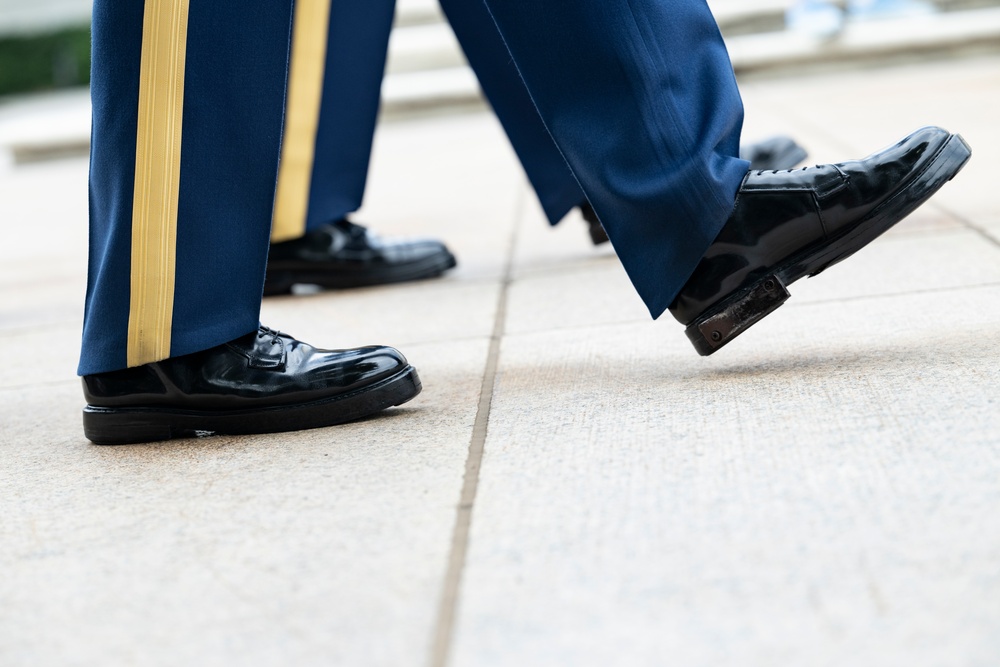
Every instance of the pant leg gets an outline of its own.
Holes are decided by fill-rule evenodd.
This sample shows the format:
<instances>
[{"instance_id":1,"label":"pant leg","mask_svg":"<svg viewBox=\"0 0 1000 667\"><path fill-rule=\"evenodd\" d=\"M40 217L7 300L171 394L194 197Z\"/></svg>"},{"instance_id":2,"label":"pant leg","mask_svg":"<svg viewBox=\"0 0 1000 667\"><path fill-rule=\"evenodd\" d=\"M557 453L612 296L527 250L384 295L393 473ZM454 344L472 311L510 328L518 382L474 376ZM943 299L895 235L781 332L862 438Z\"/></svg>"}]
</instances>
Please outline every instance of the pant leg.
<instances>
[{"instance_id":1,"label":"pant leg","mask_svg":"<svg viewBox=\"0 0 1000 667\"><path fill-rule=\"evenodd\" d=\"M360 207L365 188L395 0L365 0L361 2L322 0L297 0L293 33L285 133L275 206L272 240L276 242L301 237L307 230L341 218Z\"/></svg>"},{"instance_id":2,"label":"pant leg","mask_svg":"<svg viewBox=\"0 0 1000 667\"><path fill-rule=\"evenodd\" d=\"M95 1L93 13L93 122L90 191L90 263L79 374L116 370L206 349L256 329L266 260L282 120L290 20L290 1L263 0L223 3L212 0L146 0L142 2Z\"/></svg>"},{"instance_id":3,"label":"pant leg","mask_svg":"<svg viewBox=\"0 0 1000 667\"><path fill-rule=\"evenodd\" d=\"M743 112L733 72L720 32L704 0L485 0L539 113L605 227L628 274L653 316L658 317L670 304L730 214L748 163L737 158Z\"/></svg>"},{"instance_id":4,"label":"pant leg","mask_svg":"<svg viewBox=\"0 0 1000 667\"><path fill-rule=\"evenodd\" d=\"M299 0L298 8L321 5L329 14L328 31L319 28L328 20L297 22L293 33L292 62L285 136L272 241L295 239L311 229L337 219L360 208L364 193L395 0L378 0L362 4L332 3L328 0ZM477 2L442 0L442 5L483 88L506 131L551 223L555 224L586 198L542 123L484 4Z\"/></svg>"},{"instance_id":5,"label":"pant leg","mask_svg":"<svg viewBox=\"0 0 1000 667\"><path fill-rule=\"evenodd\" d=\"M441 5L484 92L502 125L551 224L555 225L571 210L585 201L585 197L576 179L544 125L529 95L484 3L480 0L440 0Z\"/></svg>"}]
</instances>

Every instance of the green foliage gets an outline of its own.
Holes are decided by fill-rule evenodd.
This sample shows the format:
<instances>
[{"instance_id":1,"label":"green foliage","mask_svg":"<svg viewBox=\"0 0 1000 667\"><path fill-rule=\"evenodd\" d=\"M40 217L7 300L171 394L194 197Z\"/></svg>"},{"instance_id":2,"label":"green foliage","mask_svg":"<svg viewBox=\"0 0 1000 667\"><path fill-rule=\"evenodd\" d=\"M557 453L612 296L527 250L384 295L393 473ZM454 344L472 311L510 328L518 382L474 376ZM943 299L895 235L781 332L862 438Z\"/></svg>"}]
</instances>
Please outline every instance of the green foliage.
<instances>
[{"instance_id":1,"label":"green foliage","mask_svg":"<svg viewBox=\"0 0 1000 667\"><path fill-rule=\"evenodd\" d=\"M55 33L33 36L0 36L0 95L85 85L90 82L90 27L63 29Z\"/></svg>"}]
</instances>

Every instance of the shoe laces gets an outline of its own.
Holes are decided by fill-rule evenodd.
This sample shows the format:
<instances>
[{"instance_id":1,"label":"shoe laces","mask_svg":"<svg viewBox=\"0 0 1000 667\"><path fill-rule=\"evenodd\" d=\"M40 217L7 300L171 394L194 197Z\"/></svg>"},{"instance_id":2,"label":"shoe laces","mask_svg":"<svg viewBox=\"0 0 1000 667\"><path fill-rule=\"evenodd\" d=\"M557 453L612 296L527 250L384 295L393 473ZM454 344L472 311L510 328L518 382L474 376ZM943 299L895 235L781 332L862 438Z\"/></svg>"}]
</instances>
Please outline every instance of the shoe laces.
<instances>
[{"instance_id":1,"label":"shoe laces","mask_svg":"<svg viewBox=\"0 0 1000 667\"><path fill-rule=\"evenodd\" d=\"M361 225L356 224L345 218L344 218L332 223L334 227L348 234L352 240L362 238L366 236L368 232L367 228Z\"/></svg>"},{"instance_id":2,"label":"shoe laces","mask_svg":"<svg viewBox=\"0 0 1000 667\"><path fill-rule=\"evenodd\" d=\"M271 344L274 345L279 344L279 338L282 334L279 330L273 329L261 324L258 329L257 338L261 339L271 335Z\"/></svg>"},{"instance_id":3,"label":"shoe laces","mask_svg":"<svg viewBox=\"0 0 1000 667\"><path fill-rule=\"evenodd\" d=\"M784 173L803 172L820 166L818 165L817 165L803 167L793 168L779 170L775 169L769 170L756 170L756 175L761 176L765 174L775 174Z\"/></svg>"}]
</instances>

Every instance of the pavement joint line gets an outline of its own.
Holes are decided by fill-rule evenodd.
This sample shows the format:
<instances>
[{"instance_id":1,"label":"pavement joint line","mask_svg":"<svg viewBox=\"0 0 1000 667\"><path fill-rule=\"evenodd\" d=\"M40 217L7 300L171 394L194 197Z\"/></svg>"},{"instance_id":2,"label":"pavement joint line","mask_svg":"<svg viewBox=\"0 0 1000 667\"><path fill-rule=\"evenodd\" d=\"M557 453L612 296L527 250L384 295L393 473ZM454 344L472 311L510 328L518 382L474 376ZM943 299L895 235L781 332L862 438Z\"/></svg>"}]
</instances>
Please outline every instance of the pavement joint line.
<instances>
[{"instance_id":1,"label":"pavement joint line","mask_svg":"<svg viewBox=\"0 0 1000 667\"><path fill-rule=\"evenodd\" d=\"M802 308L860 301L869 301L910 296L981 289L1000 288L1000 281L974 284L932 288L872 295L861 295L815 300L804 302L794 302L790 300L785 303L784 307L791 307ZM646 317L638 317L632 318L623 318L618 321L555 327L548 327L530 330L510 332L505 334L505 338L512 339L535 336L543 334L573 331L595 330L643 324L657 324L668 319L651 321Z\"/></svg>"},{"instance_id":2,"label":"pavement joint line","mask_svg":"<svg viewBox=\"0 0 1000 667\"><path fill-rule=\"evenodd\" d=\"M468 552L471 524L488 430L501 344L505 333L509 290L512 281L513 267L520 218L527 199L525 187L521 185L515 207L515 218L509 238L497 302L496 314L482 382L479 403L470 441L459 502L457 506L450 553L432 643L430 667L448 667L464 568Z\"/></svg>"},{"instance_id":3,"label":"pavement joint line","mask_svg":"<svg viewBox=\"0 0 1000 667\"><path fill-rule=\"evenodd\" d=\"M503 280L502 268L495 276L490 277L485 275L467 278L463 276L451 274L414 282L410 284L394 284L354 288L350 288L350 292L358 295L370 292L399 292L404 290L419 291L424 291L429 288L458 289L497 283L498 278ZM338 289L328 289L304 294L286 294L267 297L268 301L274 303L301 301L303 296L311 298L320 298L333 295L343 295L346 290ZM366 225L378 227L377 222L366 221Z\"/></svg>"},{"instance_id":4,"label":"pavement joint line","mask_svg":"<svg viewBox=\"0 0 1000 667\"><path fill-rule=\"evenodd\" d=\"M620 262L616 255L599 254L592 257L575 260L571 263L562 263L549 266L535 265L520 269L511 282L518 282L532 280L544 280L553 276L560 276L575 273L589 273L595 269L595 263L599 260ZM881 236L877 239L880 244L901 242L924 236L935 235L946 235L967 234L973 230L956 227L936 229L931 228L902 229L894 227L891 234ZM955 218L960 224L959 216L955 215L949 210L941 209L944 213ZM987 233L976 229L981 233Z\"/></svg>"},{"instance_id":5,"label":"pavement joint line","mask_svg":"<svg viewBox=\"0 0 1000 667\"><path fill-rule=\"evenodd\" d=\"M981 226L977 224L964 215L959 213L950 207L940 203L936 205L944 212L952 217L969 230L974 232L992 245L1000 247L1000 241Z\"/></svg>"},{"instance_id":6,"label":"pavement joint line","mask_svg":"<svg viewBox=\"0 0 1000 667\"><path fill-rule=\"evenodd\" d=\"M979 289L986 289L1000 287L1000 282L981 283L910 290L883 294L875 294L848 296L829 299L819 299L812 301L796 303L786 302L788 306L806 307L836 303L845 303L859 301L871 301L875 300L949 292L954 292Z\"/></svg>"},{"instance_id":7,"label":"pavement joint line","mask_svg":"<svg viewBox=\"0 0 1000 667\"><path fill-rule=\"evenodd\" d=\"M473 335L439 338L434 338L418 340L404 341L396 344L400 347L404 347L408 350L412 348L423 347L438 346L444 344L449 344L478 342L484 340L489 340L491 336L485 335L477 334Z\"/></svg>"}]
</instances>

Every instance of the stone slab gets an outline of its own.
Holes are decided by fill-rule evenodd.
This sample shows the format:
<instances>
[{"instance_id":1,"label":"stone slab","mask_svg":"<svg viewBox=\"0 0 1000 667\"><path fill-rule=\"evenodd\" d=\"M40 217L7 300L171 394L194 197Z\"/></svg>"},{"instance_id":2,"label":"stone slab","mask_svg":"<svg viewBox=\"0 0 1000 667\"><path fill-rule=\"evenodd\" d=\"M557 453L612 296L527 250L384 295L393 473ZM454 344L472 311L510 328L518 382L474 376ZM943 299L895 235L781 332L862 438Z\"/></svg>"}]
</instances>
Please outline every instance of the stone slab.
<instances>
[{"instance_id":1,"label":"stone slab","mask_svg":"<svg viewBox=\"0 0 1000 667\"><path fill-rule=\"evenodd\" d=\"M485 281L464 281L460 278L445 277L412 284L266 298L263 304L261 318L264 323L323 347L351 347L375 343L406 347L411 344L487 337L492 333L499 289L496 283Z\"/></svg>"},{"instance_id":2,"label":"stone slab","mask_svg":"<svg viewBox=\"0 0 1000 667\"><path fill-rule=\"evenodd\" d=\"M365 203L354 219L382 234L432 236L443 239L458 257L459 267L448 274L454 279L495 280L501 276L514 225L520 213L524 196L521 169L497 121L490 114L473 114L468 116L426 119L404 124L384 124L377 133Z\"/></svg>"},{"instance_id":3,"label":"stone slab","mask_svg":"<svg viewBox=\"0 0 1000 667\"><path fill-rule=\"evenodd\" d=\"M777 323L772 316L712 358L698 358L676 328L644 323L508 337L504 341L473 523L452 665L706 665L990 665L998 659L1000 522L994 509L1000 500L1000 396L1000 309L1000 287L950 290L943 301L938 295L914 295L802 306Z\"/></svg>"},{"instance_id":4,"label":"stone slab","mask_svg":"<svg viewBox=\"0 0 1000 667\"><path fill-rule=\"evenodd\" d=\"M609 243L598 246L592 244L588 231L589 226L582 217L578 208L574 208L555 226L551 226L543 212L536 195L526 180L524 186L527 194L519 218L516 242L512 258L511 275L516 280L532 275L537 275L555 270L559 271L590 268L599 260L618 262L613 249Z\"/></svg>"},{"instance_id":5,"label":"stone slab","mask_svg":"<svg viewBox=\"0 0 1000 667\"><path fill-rule=\"evenodd\" d=\"M410 355L422 372L425 390L417 399L380 417L338 427L275 436L223 437L138 446L98 447L84 441L80 425L81 396L78 383L0 390L0 489L0 568L16 575L0 577L0 662L6 666L127 664L138 665L421 665L428 654L472 426L476 414L487 340L416 346Z\"/></svg>"},{"instance_id":6,"label":"stone slab","mask_svg":"<svg viewBox=\"0 0 1000 667\"><path fill-rule=\"evenodd\" d=\"M887 234L842 263L832 267L816 278L797 281L789 289L792 295L786 308L812 302L825 302L910 292L943 290L956 287L1000 284L1000 247L957 223L948 223L942 228L935 227L936 216L933 212L906 233ZM547 271L524 272L511 285L506 332L512 334L620 323L649 319L648 312L636 293L616 257L594 254L589 261L563 267L556 263ZM669 314L664 314L663 321L676 326ZM565 251L564 256L578 257L573 251Z\"/></svg>"},{"instance_id":7,"label":"stone slab","mask_svg":"<svg viewBox=\"0 0 1000 667\"><path fill-rule=\"evenodd\" d=\"M849 299L912 292L946 290L957 287L1000 284L1000 247L983 239L981 235L969 230L958 230L937 233L888 236L878 240L843 262L828 269L818 276L797 282L790 287L795 303Z\"/></svg>"},{"instance_id":8,"label":"stone slab","mask_svg":"<svg viewBox=\"0 0 1000 667\"><path fill-rule=\"evenodd\" d=\"M70 268L86 272L88 225L88 163L86 159L75 158L68 160L0 169L0 231L5 237L0 245L0 276L7 282L11 262L28 259L38 262L61 273ZM36 279L25 275L21 279L26 281Z\"/></svg>"},{"instance_id":9,"label":"stone slab","mask_svg":"<svg viewBox=\"0 0 1000 667\"><path fill-rule=\"evenodd\" d=\"M53 266L45 272L38 271L39 259L25 260L7 260L0 268L0 333L15 329L40 328L82 322L84 298L86 289L86 271L73 267Z\"/></svg>"},{"instance_id":10,"label":"stone slab","mask_svg":"<svg viewBox=\"0 0 1000 667\"><path fill-rule=\"evenodd\" d=\"M0 366L0 388L21 387L62 382L75 378L79 358L82 325L80 321L71 321L38 328L22 329L0 329L0 347L13 351Z\"/></svg>"}]
</instances>

